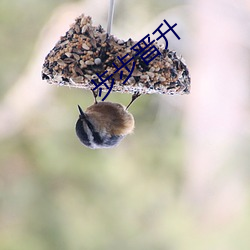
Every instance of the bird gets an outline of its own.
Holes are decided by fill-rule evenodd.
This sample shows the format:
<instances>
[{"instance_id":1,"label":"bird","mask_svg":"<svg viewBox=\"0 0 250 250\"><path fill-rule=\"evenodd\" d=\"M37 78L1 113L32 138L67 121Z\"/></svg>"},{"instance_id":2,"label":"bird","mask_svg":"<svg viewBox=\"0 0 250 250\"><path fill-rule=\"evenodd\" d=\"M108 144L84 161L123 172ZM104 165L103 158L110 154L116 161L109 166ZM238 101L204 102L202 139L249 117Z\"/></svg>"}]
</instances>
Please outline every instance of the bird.
<instances>
[{"instance_id":1,"label":"bird","mask_svg":"<svg viewBox=\"0 0 250 250\"><path fill-rule=\"evenodd\" d=\"M79 116L75 126L76 134L83 145L91 149L110 148L117 146L121 141L125 137L133 132L135 125L134 117L128 110L129 106L141 95L137 92L133 95L130 103L126 107L121 104L117 103L110 102L104 101L98 103L96 99L97 95L93 90L92 92L94 96L95 100L94 104L87 108L84 112L78 104Z\"/></svg>"}]
</instances>

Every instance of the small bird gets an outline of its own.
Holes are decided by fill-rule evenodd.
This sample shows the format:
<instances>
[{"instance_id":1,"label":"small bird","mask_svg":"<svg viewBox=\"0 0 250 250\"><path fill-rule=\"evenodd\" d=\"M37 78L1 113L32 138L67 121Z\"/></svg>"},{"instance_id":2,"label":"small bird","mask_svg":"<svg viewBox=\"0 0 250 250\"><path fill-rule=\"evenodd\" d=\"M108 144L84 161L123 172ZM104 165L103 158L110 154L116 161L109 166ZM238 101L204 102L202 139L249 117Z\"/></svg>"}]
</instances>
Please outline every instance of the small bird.
<instances>
[{"instance_id":1,"label":"small bird","mask_svg":"<svg viewBox=\"0 0 250 250\"><path fill-rule=\"evenodd\" d=\"M132 96L132 99L128 106L126 107L118 103L106 102L97 102L96 97L97 97L96 93L92 91L95 99L95 103L86 109L85 113L79 105L78 106L79 112L80 114L75 127L77 136L84 145L92 149L105 148L110 148L118 145L121 140L127 135L132 133L134 128L134 119L131 113L127 111L128 108L140 94L136 93Z\"/></svg>"}]
</instances>

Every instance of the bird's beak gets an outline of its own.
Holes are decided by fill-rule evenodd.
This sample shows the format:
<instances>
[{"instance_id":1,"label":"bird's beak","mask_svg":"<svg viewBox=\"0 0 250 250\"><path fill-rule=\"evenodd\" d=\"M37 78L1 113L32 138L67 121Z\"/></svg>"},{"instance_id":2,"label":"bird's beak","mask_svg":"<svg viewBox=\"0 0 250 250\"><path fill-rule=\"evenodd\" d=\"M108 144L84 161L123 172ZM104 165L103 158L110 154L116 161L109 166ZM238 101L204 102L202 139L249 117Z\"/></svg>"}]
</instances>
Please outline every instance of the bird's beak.
<instances>
[{"instance_id":1,"label":"bird's beak","mask_svg":"<svg viewBox=\"0 0 250 250\"><path fill-rule=\"evenodd\" d=\"M78 109L80 114L80 118L86 118L85 114L79 105L78 104Z\"/></svg>"}]
</instances>

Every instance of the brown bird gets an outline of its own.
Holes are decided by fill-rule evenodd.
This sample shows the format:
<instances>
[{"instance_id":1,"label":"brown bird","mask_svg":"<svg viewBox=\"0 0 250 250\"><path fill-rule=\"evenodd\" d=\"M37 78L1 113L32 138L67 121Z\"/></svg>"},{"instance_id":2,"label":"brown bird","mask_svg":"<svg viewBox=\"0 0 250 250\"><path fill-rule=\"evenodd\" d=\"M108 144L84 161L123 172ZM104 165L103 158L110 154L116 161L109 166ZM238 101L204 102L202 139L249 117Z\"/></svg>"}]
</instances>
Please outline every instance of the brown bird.
<instances>
[{"instance_id":1,"label":"brown bird","mask_svg":"<svg viewBox=\"0 0 250 250\"><path fill-rule=\"evenodd\" d=\"M78 107L80 114L76 124L76 133L81 142L86 146L93 149L102 148L109 148L118 145L121 140L127 135L133 132L134 126L134 119L131 113L128 112L127 109L140 94L136 93L132 96L132 99L127 108L122 105L117 103L107 102L96 102L96 94L93 92L95 99L95 103L86 109L85 113L78 104Z\"/></svg>"}]
</instances>

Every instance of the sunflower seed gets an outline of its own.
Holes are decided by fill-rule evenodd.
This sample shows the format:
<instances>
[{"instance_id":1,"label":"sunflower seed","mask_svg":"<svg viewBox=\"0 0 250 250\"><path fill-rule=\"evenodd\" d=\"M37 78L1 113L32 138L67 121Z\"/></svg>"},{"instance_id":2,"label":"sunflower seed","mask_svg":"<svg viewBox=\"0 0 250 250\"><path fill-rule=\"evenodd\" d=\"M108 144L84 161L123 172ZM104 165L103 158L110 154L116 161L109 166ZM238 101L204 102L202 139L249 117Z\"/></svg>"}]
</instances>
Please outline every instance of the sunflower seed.
<instances>
[{"instance_id":1,"label":"sunflower seed","mask_svg":"<svg viewBox=\"0 0 250 250\"><path fill-rule=\"evenodd\" d=\"M82 47L83 49L88 50L91 48L86 44L84 43L83 42Z\"/></svg>"}]
</instances>

